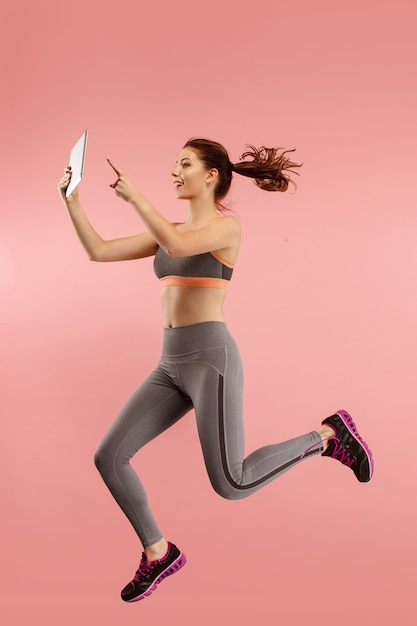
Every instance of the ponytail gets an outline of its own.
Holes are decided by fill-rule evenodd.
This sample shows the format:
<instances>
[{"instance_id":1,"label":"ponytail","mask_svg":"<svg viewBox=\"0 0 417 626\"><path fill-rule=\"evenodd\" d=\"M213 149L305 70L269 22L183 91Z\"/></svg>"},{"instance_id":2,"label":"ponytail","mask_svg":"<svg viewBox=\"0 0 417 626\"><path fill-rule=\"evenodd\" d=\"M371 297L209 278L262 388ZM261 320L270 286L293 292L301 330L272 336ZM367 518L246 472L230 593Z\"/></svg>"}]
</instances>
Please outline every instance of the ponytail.
<instances>
[{"instance_id":1,"label":"ponytail","mask_svg":"<svg viewBox=\"0 0 417 626\"><path fill-rule=\"evenodd\" d=\"M234 172L243 176L253 178L256 185L261 189L268 191L278 191L283 192L287 190L290 182L296 187L295 183L291 178L289 174L298 174L294 169L302 166L290 160L286 155L295 150L287 150L279 153L280 148L268 148L263 146L258 149L251 145L247 145L248 150L242 154L238 163L232 164ZM245 160L249 157L250 160Z\"/></svg>"}]
</instances>

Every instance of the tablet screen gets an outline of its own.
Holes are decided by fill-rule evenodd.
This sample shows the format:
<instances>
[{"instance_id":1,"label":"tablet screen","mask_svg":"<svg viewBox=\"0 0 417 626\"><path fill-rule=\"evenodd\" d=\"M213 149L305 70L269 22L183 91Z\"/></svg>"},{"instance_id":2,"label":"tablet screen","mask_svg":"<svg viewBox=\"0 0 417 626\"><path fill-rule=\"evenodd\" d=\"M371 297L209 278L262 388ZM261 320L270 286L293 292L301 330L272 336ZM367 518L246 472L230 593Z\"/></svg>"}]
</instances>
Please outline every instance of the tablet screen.
<instances>
[{"instance_id":1,"label":"tablet screen","mask_svg":"<svg viewBox=\"0 0 417 626\"><path fill-rule=\"evenodd\" d=\"M72 174L70 183L66 191L66 197L69 197L79 184L81 182L83 174L87 140L88 130L85 131L71 150L70 159L70 163Z\"/></svg>"}]
</instances>

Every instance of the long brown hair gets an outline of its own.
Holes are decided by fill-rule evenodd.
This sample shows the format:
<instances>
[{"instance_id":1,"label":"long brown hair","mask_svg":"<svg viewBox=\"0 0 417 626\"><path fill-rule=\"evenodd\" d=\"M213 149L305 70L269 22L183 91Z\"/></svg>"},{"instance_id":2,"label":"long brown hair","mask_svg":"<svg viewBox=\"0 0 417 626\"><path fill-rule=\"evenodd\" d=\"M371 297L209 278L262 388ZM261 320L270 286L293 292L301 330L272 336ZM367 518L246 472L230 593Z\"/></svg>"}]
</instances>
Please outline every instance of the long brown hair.
<instances>
[{"instance_id":1,"label":"long brown hair","mask_svg":"<svg viewBox=\"0 0 417 626\"><path fill-rule=\"evenodd\" d=\"M219 174L214 197L216 203L221 207L220 200L225 197L230 188L233 172L254 179L254 183L261 189L268 191L278 191L283 192L287 190L290 183L295 184L289 174L298 174L294 169L302 166L290 160L286 155L295 150L284 150L280 148L268 148L262 145L259 149L249 144L246 150L241 156L237 163L231 163L227 150L220 143L202 138L192 138L185 143L184 148L188 147L195 151L207 169L217 169Z\"/></svg>"}]
</instances>

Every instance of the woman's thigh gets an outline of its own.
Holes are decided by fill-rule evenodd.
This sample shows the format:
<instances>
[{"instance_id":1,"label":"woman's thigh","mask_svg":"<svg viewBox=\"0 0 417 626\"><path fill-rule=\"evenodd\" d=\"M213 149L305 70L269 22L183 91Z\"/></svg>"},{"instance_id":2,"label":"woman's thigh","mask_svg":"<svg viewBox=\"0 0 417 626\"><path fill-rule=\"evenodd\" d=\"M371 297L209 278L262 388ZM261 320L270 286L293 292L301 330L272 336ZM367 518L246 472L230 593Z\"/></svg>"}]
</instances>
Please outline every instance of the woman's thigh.
<instances>
[{"instance_id":1,"label":"woman's thigh","mask_svg":"<svg viewBox=\"0 0 417 626\"><path fill-rule=\"evenodd\" d=\"M132 395L121 410L103 438L97 454L108 456L117 457L119 461L126 462L143 446L175 423L192 408L191 400L178 389L158 366Z\"/></svg>"}]
</instances>

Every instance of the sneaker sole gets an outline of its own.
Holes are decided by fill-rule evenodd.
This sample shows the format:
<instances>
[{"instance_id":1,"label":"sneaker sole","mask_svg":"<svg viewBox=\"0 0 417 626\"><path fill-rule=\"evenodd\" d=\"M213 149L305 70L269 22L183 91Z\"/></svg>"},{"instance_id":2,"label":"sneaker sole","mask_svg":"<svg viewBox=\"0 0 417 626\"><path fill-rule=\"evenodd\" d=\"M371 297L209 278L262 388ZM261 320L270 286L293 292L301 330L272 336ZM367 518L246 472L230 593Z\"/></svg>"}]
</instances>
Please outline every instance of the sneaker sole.
<instances>
[{"instance_id":1,"label":"sneaker sole","mask_svg":"<svg viewBox=\"0 0 417 626\"><path fill-rule=\"evenodd\" d=\"M368 482L371 478L373 474L374 470L374 462L371 450L365 441L361 437L358 432L355 424L352 418L348 412L344 410L341 410L336 413L341 419L347 429L353 437L358 443L364 451L366 455L368 461L369 475L367 479L360 482Z\"/></svg>"},{"instance_id":2,"label":"sneaker sole","mask_svg":"<svg viewBox=\"0 0 417 626\"><path fill-rule=\"evenodd\" d=\"M160 574L153 584L148 590L137 597L127 601L130 603L142 600L146 597L151 596L152 592L156 590L158 584L167 577L175 573L181 569L186 563L186 559L185 555L181 553L179 557L163 572Z\"/></svg>"}]
</instances>

